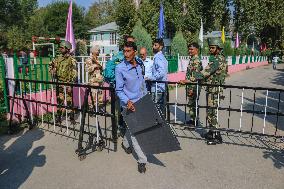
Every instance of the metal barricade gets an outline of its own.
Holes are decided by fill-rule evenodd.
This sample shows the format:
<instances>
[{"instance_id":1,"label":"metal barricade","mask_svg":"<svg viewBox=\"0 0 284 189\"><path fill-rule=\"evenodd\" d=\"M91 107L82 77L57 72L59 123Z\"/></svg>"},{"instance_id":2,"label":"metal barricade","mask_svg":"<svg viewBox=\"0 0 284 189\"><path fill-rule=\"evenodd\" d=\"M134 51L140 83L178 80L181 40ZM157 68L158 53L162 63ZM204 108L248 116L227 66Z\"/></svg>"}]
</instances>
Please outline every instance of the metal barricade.
<instances>
[{"instance_id":1,"label":"metal barricade","mask_svg":"<svg viewBox=\"0 0 284 189\"><path fill-rule=\"evenodd\" d=\"M211 129L221 131L263 136L279 138L284 138L284 90L282 89L256 87L225 85L214 85L203 83L180 84L175 82L169 82L153 81L152 85L158 86L158 83L166 83L166 101L163 106L167 106L165 116L168 123L172 125L178 125L192 129ZM189 106L188 102L187 87L191 85L197 92L194 105ZM218 123L217 127L210 127L207 119L207 115L210 110L214 110ZM193 121L194 125L188 124L189 116L189 109L195 105L196 117ZM208 103L208 99L213 100L208 97L211 94L209 89L215 90L214 105Z\"/></svg>"},{"instance_id":2,"label":"metal barricade","mask_svg":"<svg viewBox=\"0 0 284 189\"><path fill-rule=\"evenodd\" d=\"M31 80L15 79L7 79L5 80L12 82L15 90L8 95L8 100L11 105L10 112L10 131L13 131L12 120L16 119L20 122L26 121L29 125L29 130L37 126L42 129L62 135L73 139L78 140L78 147L76 151L80 160L85 159L86 155L89 151L102 150L106 148L110 151L110 142L114 142L114 151L116 150L117 132L117 127L115 119L115 92L113 88L109 87L94 86L79 84ZM37 92L32 89L36 87L39 86L39 91ZM44 85L49 87L42 88Z\"/></svg>"}]
</instances>

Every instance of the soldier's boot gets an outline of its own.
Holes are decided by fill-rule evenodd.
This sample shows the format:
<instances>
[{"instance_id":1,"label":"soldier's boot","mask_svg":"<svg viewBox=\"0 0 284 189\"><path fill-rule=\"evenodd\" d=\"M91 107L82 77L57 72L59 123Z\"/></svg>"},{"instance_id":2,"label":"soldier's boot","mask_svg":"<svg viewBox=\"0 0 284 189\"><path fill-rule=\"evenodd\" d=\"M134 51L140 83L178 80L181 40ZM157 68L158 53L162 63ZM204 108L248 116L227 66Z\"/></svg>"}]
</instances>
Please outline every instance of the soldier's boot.
<instances>
[{"instance_id":1,"label":"soldier's boot","mask_svg":"<svg viewBox=\"0 0 284 189\"><path fill-rule=\"evenodd\" d=\"M204 139L205 138L208 145L215 145L216 143L215 139L214 138L214 132L211 130L210 130L204 135Z\"/></svg>"},{"instance_id":2,"label":"soldier's boot","mask_svg":"<svg viewBox=\"0 0 284 189\"><path fill-rule=\"evenodd\" d=\"M222 137L219 131L216 131L215 133L215 137L214 135L216 142L216 143L221 144L223 143Z\"/></svg>"},{"instance_id":3,"label":"soldier's boot","mask_svg":"<svg viewBox=\"0 0 284 189\"><path fill-rule=\"evenodd\" d=\"M62 120L61 119L61 115L59 115L57 114L55 118L55 123L61 125Z\"/></svg>"},{"instance_id":4,"label":"soldier's boot","mask_svg":"<svg viewBox=\"0 0 284 189\"><path fill-rule=\"evenodd\" d=\"M146 163L138 163L138 172L141 173L145 173L146 171Z\"/></svg>"},{"instance_id":5,"label":"soldier's boot","mask_svg":"<svg viewBox=\"0 0 284 189\"><path fill-rule=\"evenodd\" d=\"M70 121L72 125L76 125L75 117L74 112L71 112L69 115Z\"/></svg>"}]
</instances>

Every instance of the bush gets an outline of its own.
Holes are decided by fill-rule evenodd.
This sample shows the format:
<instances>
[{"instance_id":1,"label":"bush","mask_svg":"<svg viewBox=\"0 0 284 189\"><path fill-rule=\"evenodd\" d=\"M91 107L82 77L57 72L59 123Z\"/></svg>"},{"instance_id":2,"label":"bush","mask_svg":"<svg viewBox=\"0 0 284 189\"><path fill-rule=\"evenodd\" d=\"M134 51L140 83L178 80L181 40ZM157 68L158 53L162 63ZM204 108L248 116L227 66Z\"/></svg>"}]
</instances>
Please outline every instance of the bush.
<instances>
[{"instance_id":1,"label":"bush","mask_svg":"<svg viewBox=\"0 0 284 189\"><path fill-rule=\"evenodd\" d=\"M188 55L187 47L187 43L181 31L178 31L173 39L171 46L171 53L172 55L176 55L178 54L182 56L184 56Z\"/></svg>"},{"instance_id":2,"label":"bush","mask_svg":"<svg viewBox=\"0 0 284 189\"><path fill-rule=\"evenodd\" d=\"M223 52L225 56L233 56L234 54L234 50L231 46L231 41L230 40L226 40L224 44L224 47Z\"/></svg>"},{"instance_id":3,"label":"bush","mask_svg":"<svg viewBox=\"0 0 284 189\"><path fill-rule=\"evenodd\" d=\"M142 47L145 47L147 49L148 55L151 55L152 53L152 39L149 33L148 34L146 30L142 25L141 19L136 22L136 24L133 29L132 36L135 37L137 46L139 51Z\"/></svg>"}]
</instances>

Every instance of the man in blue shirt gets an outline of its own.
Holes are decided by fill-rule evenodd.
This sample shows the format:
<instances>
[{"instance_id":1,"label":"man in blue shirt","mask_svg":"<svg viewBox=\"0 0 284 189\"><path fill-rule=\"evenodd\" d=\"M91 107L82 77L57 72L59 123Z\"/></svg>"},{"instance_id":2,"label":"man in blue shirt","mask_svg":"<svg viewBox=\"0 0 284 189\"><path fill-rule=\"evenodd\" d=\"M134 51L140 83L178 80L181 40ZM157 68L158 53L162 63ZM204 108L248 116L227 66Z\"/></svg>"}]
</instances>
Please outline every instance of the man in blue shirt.
<instances>
[{"instance_id":1,"label":"man in blue shirt","mask_svg":"<svg viewBox=\"0 0 284 189\"><path fill-rule=\"evenodd\" d=\"M144 47L143 46L140 50L140 57L142 60L144 65L145 73L144 78L145 76L147 91L151 92L151 82L147 82L150 81L147 79L151 78L152 74L153 61L149 58L147 58L147 49Z\"/></svg>"},{"instance_id":2,"label":"man in blue shirt","mask_svg":"<svg viewBox=\"0 0 284 189\"><path fill-rule=\"evenodd\" d=\"M121 63L116 66L115 74L116 82L116 93L120 100L122 107L127 109L131 111L135 111L134 103L144 96L145 96L147 92L144 78L142 72L142 66L140 62L136 61L135 57L137 49L136 43L132 42L126 42L123 49L124 57ZM122 147L129 155L132 151L129 143L128 138L131 138L131 142L134 150L138 157L138 171L141 173L145 173L146 169L147 158L144 153L141 149L135 137L131 135L128 129L123 139Z\"/></svg>"},{"instance_id":3,"label":"man in blue shirt","mask_svg":"<svg viewBox=\"0 0 284 189\"><path fill-rule=\"evenodd\" d=\"M153 47L154 58L153 62L152 73L151 77L149 77L150 80L155 81L167 81L168 67L168 62L162 52L164 45L163 39L159 38L154 40ZM153 101L158 104L157 106L163 114L165 117L165 97L166 97L165 93L165 89L166 89L165 83L161 83L155 82L152 85L151 89Z\"/></svg>"}]
</instances>

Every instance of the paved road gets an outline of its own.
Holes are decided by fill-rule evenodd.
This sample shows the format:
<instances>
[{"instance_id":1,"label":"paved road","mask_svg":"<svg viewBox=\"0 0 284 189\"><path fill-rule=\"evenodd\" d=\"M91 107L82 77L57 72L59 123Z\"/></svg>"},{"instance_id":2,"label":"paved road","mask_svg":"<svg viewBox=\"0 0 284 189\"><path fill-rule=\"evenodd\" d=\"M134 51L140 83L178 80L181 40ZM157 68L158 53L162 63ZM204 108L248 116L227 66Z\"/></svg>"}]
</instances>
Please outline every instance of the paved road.
<instances>
[{"instance_id":1,"label":"paved road","mask_svg":"<svg viewBox=\"0 0 284 189\"><path fill-rule=\"evenodd\" d=\"M210 189L249 189L253 188L262 189L284 189L284 160L283 143L268 138L252 137L247 135L233 134L223 135L224 145L207 146L204 141L197 132L185 130L181 127L175 126L182 149L181 151L148 157L151 163L147 165L147 173L141 175L136 171L137 165L132 156L124 153L119 146L117 152L113 152L113 145L106 151L90 153L84 161L79 161L74 152L77 144L76 140L61 135L58 131L54 133L41 129L20 133L16 136L1 136L0 141L0 188L25 188L29 189L34 188L38 189L51 188L95 188L102 189L106 188L129 189L151 188L170 189L174 188L181 189ZM234 74L227 79L227 84L254 86L284 88L284 66L280 65L277 71L272 70L272 66L266 66ZM237 119L232 121L232 125L239 126L239 115L235 115ZM259 96L259 103L263 104L263 96ZM238 106L240 97L236 98L236 106ZM272 121L267 120L268 128ZM178 100L185 100L180 95ZM178 117L182 117L178 111ZM261 121L261 117L255 118Z\"/></svg>"}]
</instances>

